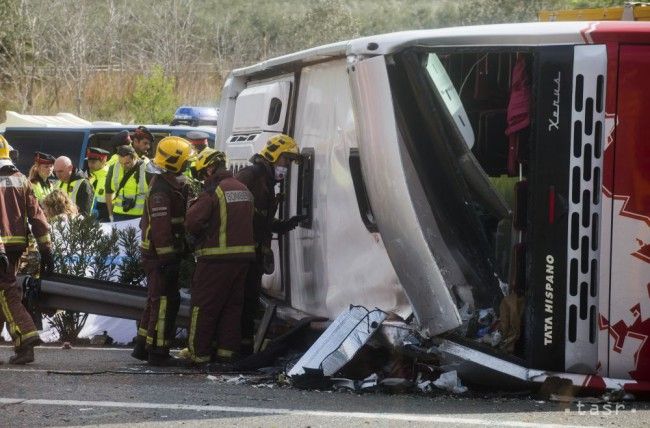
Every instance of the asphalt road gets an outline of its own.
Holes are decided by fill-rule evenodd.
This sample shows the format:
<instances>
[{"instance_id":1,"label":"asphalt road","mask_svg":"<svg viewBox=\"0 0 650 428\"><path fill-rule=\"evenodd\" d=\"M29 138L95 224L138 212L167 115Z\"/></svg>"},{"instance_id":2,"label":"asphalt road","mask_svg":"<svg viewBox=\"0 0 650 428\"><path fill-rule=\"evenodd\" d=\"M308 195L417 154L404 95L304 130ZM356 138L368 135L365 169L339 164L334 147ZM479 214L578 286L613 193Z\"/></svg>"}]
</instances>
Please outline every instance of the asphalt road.
<instances>
[{"instance_id":1,"label":"asphalt road","mask_svg":"<svg viewBox=\"0 0 650 428\"><path fill-rule=\"evenodd\" d=\"M585 402L568 404L538 400L529 396L471 391L463 396L453 396L442 392L428 395L303 391L269 382L261 376L246 376L243 380L236 374L209 375L184 369L153 369L131 358L127 349L76 348L69 350L39 347L36 351L37 362L27 366L0 365L0 427L78 426L101 425L120 427L143 426L161 427L182 426L296 426L300 427L399 426L508 426L517 427L540 426L647 426L650 419L650 403L638 401L606 407ZM0 346L0 359L6 361L12 352L8 346Z\"/></svg>"}]
</instances>

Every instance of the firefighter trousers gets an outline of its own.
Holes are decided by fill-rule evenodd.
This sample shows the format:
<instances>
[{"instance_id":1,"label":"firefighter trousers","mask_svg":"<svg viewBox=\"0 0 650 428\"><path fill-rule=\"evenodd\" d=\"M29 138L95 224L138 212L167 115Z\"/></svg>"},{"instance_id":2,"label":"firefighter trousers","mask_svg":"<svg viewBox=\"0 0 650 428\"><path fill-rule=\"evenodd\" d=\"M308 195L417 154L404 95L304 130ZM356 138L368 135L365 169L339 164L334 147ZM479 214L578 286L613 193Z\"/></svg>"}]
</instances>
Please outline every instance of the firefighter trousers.
<instances>
[{"instance_id":1,"label":"firefighter trousers","mask_svg":"<svg viewBox=\"0 0 650 428\"><path fill-rule=\"evenodd\" d=\"M147 279L147 301L138 328L138 340L144 340L149 353L168 354L176 329L176 319L180 305L180 295L178 285L180 263L164 263L154 259L142 261L143 266Z\"/></svg>"},{"instance_id":2,"label":"firefighter trousers","mask_svg":"<svg viewBox=\"0 0 650 428\"><path fill-rule=\"evenodd\" d=\"M260 261L256 260L251 263L245 279L244 292L244 299L241 320L241 351L243 355L252 353L253 349L255 329L255 320L258 315L260 308L259 300L261 291L261 282L263 274L263 266Z\"/></svg>"},{"instance_id":3,"label":"firefighter trousers","mask_svg":"<svg viewBox=\"0 0 650 428\"><path fill-rule=\"evenodd\" d=\"M16 276L20 259L22 252L18 252L8 251L7 255L9 263L6 273L0 273L0 321L4 320L7 324L7 328L17 350L23 345L40 341L36 327L29 313L22 304L22 291L21 287L17 282Z\"/></svg>"},{"instance_id":4,"label":"firefighter trousers","mask_svg":"<svg viewBox=\"0 0 650 428\"><path fill-rule=\"evenodd\" d=\"M195 269L191 287L191 321L188 341L190 353L193 361L197 363L209 362L213 354L222 361L230 361L235 357L239 350L241 339L241 317L244 295L244 283L250 263L233 261L205 261L199 260Z\"/></svg>"}]
</instances>

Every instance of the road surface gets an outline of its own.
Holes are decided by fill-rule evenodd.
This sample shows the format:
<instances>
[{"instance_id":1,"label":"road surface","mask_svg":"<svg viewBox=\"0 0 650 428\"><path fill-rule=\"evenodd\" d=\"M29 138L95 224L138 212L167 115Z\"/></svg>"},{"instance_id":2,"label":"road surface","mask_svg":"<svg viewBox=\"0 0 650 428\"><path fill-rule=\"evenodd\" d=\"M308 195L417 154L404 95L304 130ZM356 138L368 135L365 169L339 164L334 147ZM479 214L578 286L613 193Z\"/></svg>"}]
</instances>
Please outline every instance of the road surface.
<instances>
[{"instance_id":1,"label":"road surface","mask_svg":"<svg viewBox=\"0 0 650 428\"><path fill-rule=\"evenodd\" d=\"M0 365L0 427L78 426L101 425L120 427L231 426L297 426L301 427L398 426L504 426L519 427L542 426L646 426L650 418L650 403L637 401L606 407L585 402L568 404L539 400L531 396L471 391L465 396L453 396L443 392L435 394L398 394L303 391L264 380L261 376L249 376L241 380L237 374L209 375L185 369L152 369L130 357L130 350L115 348L76 348L69 350L40 346L36 350L37 363L26 366ZM12 352L9 346L0 346L0 358L6 362Z\"/></svg>"}]
</instances>

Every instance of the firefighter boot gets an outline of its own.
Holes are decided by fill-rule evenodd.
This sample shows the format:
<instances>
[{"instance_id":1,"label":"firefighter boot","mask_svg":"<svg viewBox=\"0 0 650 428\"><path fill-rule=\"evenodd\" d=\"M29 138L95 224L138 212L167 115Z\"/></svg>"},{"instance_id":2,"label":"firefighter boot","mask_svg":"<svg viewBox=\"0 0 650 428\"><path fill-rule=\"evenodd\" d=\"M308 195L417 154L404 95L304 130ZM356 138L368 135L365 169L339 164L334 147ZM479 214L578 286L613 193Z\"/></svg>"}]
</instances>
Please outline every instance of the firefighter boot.
<instances>
[{"instance_id":1,"label":"firefighter boot","mask_svg":"<svg viewBox=\"0 0 650 428\"><path fill-rule=\"evenodd\" d=\"M177 359L170 356L168 351L161 352L159 351L150 351L148 354L148 364L152 366L159 367L175 367L182 366L182 363Z\"/></svg>"},{"instance_id":2,"label":"firefighter boot","mask_svg":"<svg viewBox=\"0 0 650 428\"><path fill-rule=\"evenodd\" d=\"M10 357L9 363L15 365L24 365L30 363L34 361L34 348L35 344L26 344L16 349L14 356Z\"/></svg>"},{"instance_id":3,"label":"firefighter boot","mask_svg":"<svg viewBox=\"0 0 650 428\"><path fill-rule=\"evenodd\" d=\"M149 354L146 349L146 340L144 337L138 336L135 341L135 345L131 354L133 358L143 361L148 361Z\"/></svg>"}]
</instances>

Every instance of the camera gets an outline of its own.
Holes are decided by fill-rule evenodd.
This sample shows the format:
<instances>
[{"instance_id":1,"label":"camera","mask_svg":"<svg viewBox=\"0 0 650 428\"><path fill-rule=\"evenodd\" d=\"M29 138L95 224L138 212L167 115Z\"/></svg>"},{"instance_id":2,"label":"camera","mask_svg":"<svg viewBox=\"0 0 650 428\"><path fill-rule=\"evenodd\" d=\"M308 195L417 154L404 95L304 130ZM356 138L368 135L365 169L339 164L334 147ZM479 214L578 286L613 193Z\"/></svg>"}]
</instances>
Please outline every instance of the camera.
<instances>
[{"instance_id":1,"label":"camera","mask_svg":"<svg viewBox=\"0 0 650 428\"><path fill-rule=\"evenodd\" d=\"M128 211L129 211L134 208L136 204L136 200L133 198L123 198L122 207L125 212Z\"/></svg>"}]
</instances>

